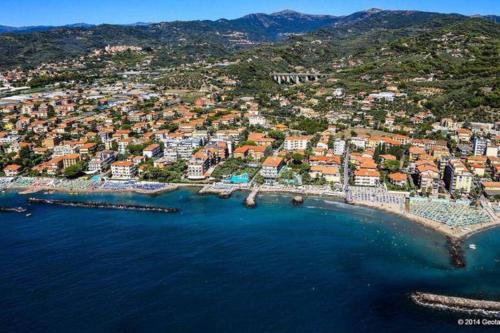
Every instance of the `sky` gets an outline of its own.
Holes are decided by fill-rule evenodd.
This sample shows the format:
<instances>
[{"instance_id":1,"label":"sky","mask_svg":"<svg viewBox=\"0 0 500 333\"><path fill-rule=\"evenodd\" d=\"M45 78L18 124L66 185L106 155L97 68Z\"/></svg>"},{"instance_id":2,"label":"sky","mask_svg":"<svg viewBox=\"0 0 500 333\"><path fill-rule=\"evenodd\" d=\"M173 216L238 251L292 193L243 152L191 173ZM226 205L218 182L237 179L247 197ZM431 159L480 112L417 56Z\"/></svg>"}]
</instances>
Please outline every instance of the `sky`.
<instances>
[{"instance_id":1,"label":"sky","mask_svg":"<svg viewBox=\"0 0 500 333\"><path fill-rule=\"evenodd\" d=\"M155 22L181 20L207 19L214 20L221 18L231 19L240 17L250 13L270 13L287 9L313 14L347 15L357 11L371 8L392 9L407 9L448 13L459 13L467 15L482 14L489 14L500 15L500 0L346 0L0 0L0 25L17 26L42 25L61 25L75 23L82 23L99 24L103 23L124 24L140 22Z\"/></svg>"}]
</instances>

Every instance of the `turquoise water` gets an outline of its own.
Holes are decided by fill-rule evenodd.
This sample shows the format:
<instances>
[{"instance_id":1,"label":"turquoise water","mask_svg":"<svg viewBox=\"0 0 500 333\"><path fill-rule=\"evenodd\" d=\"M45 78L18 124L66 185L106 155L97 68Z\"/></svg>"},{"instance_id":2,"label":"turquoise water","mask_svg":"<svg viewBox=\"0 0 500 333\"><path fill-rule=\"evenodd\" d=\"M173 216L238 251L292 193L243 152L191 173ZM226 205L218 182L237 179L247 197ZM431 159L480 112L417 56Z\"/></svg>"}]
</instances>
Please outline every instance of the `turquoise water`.
<instances>
[{"instance_id":1,"label":"turquoise water","mask_svg":"<svg viewBox=\"0 0 500 333\"><path fill-rule=\"evenodd\" d=\"M68 198L72 200L101 200L178 207L181 213L167 214L31 205L32 217L15 214L0 214L0 300L3 308L0 314L0 331L7 332L338 332L456 332L459 315L433 311L415 306L407 298L414 289L462 296L500 298L500 229L495 229L475 236L467 242L477 244L477 251L466 249L467 268L455 269L450 264L444 238L413 223L376 211L320 199L307 199L302 207L293 207L287 197L259 196L256 210L243 207L244 193L237 193L227 201L211 196L199 196L187 189L153 197L133 194L112 195L108 194L71 196L59 194L39 197ZM0 204L4 206L25 205L25 197L10 193L0 194Z\"/></svg>"}]
</instances>

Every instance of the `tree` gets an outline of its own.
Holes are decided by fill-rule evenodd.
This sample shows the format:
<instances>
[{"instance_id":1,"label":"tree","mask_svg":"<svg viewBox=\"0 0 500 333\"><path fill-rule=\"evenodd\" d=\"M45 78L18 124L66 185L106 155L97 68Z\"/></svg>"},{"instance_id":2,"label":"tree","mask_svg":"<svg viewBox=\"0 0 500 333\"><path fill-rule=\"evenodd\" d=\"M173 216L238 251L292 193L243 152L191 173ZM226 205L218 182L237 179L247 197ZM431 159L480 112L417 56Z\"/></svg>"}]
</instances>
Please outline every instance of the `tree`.
<instances>
[{"instance_id":1,"label":"tree","mask_svg":"<svg viewBox=\"0 0 500 333\"><path fill-rule=\"evenodd\" d=\"M71 166L64 169L64 176L69 179L73 179L77 178L83 174L83 163L81 162L77 162L77 163Z\"/></svg>"},{"instance_id":2,"label":"tree","mask_svg":"<svg viewBox=\"0 0 500 333\"><path fill-rule=\"evenodd\" d=\"M385 160L383 164L385 170L386 169L391 171L395 171L399 169L400 165L400 161L396 160Z\"/></svg>"}]
</instances>

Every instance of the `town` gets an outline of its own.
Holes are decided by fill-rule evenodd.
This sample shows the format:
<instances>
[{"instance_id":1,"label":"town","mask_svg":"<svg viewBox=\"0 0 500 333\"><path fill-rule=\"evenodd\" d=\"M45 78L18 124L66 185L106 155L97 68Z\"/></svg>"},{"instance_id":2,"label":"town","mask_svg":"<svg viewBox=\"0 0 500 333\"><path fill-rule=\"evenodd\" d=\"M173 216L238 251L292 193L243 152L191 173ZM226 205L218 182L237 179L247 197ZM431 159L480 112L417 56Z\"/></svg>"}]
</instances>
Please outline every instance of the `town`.
<instances>
[{"instance_id":1,"label":"town","mask_svg":"<svg viewBox=\"0 0 500 333\"><path fill-rule=\"evenodd\" d=\"M279 93L247 95L239 91L240 79L222 71L232 63L210 63L205 61L150 71L151 60L141 48L117 44L75 60L44 64L35 69L25 70L18 68L3 72L1 77L3 97L0 101L2 128L0 135L2 188L23 188L29 191L62 190L72 192L133 190L151 192L186 186L201 186L203 193L231 194L234 189L339 196L351 203L363 204L411 215L423 221L434 221L452 233L463 233L499 220L500 176L500 122L461 121L453 116L438 117L410 98L406 85L390 75L382 75L383 89L350 91L334 73L328 75L299 68L299 73L268 73ZM177 74L197 69L205 70L199 87L171 88ZM97 62L104 62L100 77L87 76L87 81L60 78L60 72L69 68L79 68L84 74ZM121 67L100 57L140 58L133 68ZM421 96L440 94L439 88L419 86ZM424 78L412 78L414 82L433 82L435 74ZM352 58L345 66L358 66ZM372 79L361 74L360 81ZM169 84L161 77L166 74Z\"/></svg>"}]
</instances>

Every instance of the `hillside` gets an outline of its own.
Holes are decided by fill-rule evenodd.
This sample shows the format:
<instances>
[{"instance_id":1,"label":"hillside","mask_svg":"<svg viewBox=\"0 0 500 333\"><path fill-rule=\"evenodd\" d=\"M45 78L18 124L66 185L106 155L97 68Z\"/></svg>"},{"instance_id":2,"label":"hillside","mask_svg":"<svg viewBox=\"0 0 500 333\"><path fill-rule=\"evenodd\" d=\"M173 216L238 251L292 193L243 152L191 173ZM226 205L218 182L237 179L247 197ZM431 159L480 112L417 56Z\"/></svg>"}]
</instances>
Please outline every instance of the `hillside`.
<instances>
[{"instance_id":1,"label":"hillside","mask_svg":"<svg viewBox=\"0 0 500 333\"><path fill-rule=\"evenodd\" d=\"M27 67L34 66L43 62L60 60L65 58L83 55L97 48L102 48L108 44L115 45L123 44L147 47L166 47L189 51L196 50L198 45L203 44L202 53L211 54L213 47L215 56L220 56L220 47L228 52L248 47L263 42L273 42L283 38L289 34L305 33L333 23L337 19L331 16L307 15L289 11L285 11L268 15L264 14L254 14L233 20L174 22L165 22L153 24L120 25L79 26L54 28L44 31L35 31L23 33L6 33L0 35L0 69L19 65ZM196 58L197 53L191 55Z\"/></svg>"},{"instance_id":2,"label":"hillside","mask_svg":"<svg viewBox=\"0 0 500 333\"><path fill-rule=\"evenodd\" d=\"M174 60L171 55L178 56L187 61L193 61L212 56L218 57L223 56L264 43L284 41L290 36L299 35L315 32L319 38L324 39L327 35L332 41L343 40L343 49L349 52L347 40L355 44L363 43L367 47L380 43L380 34L391 31L390 38L401 37L417 31L424 31L438 27L453 21L464 20L468 17L452 14L444 14L410 11L384 11L373 9L341 17L325 15L310 15L289 11L284 11L272 14L252 14L233 20L170 22L147 24L121 25L104 25L94 26L80 24L63 27L32 27L21 33L15 32L0 34L0 69L15 66L33 67L43 62L54 61L84 55L97 48L102 48L108 44L115 45L123 44L154 48L162 47L170 50L170 54L157 64L162 65ZM403 31L401 35L397 35L397 30ZM357 41L360 36L364 37Z\"/></svg>"}]
</instances>

